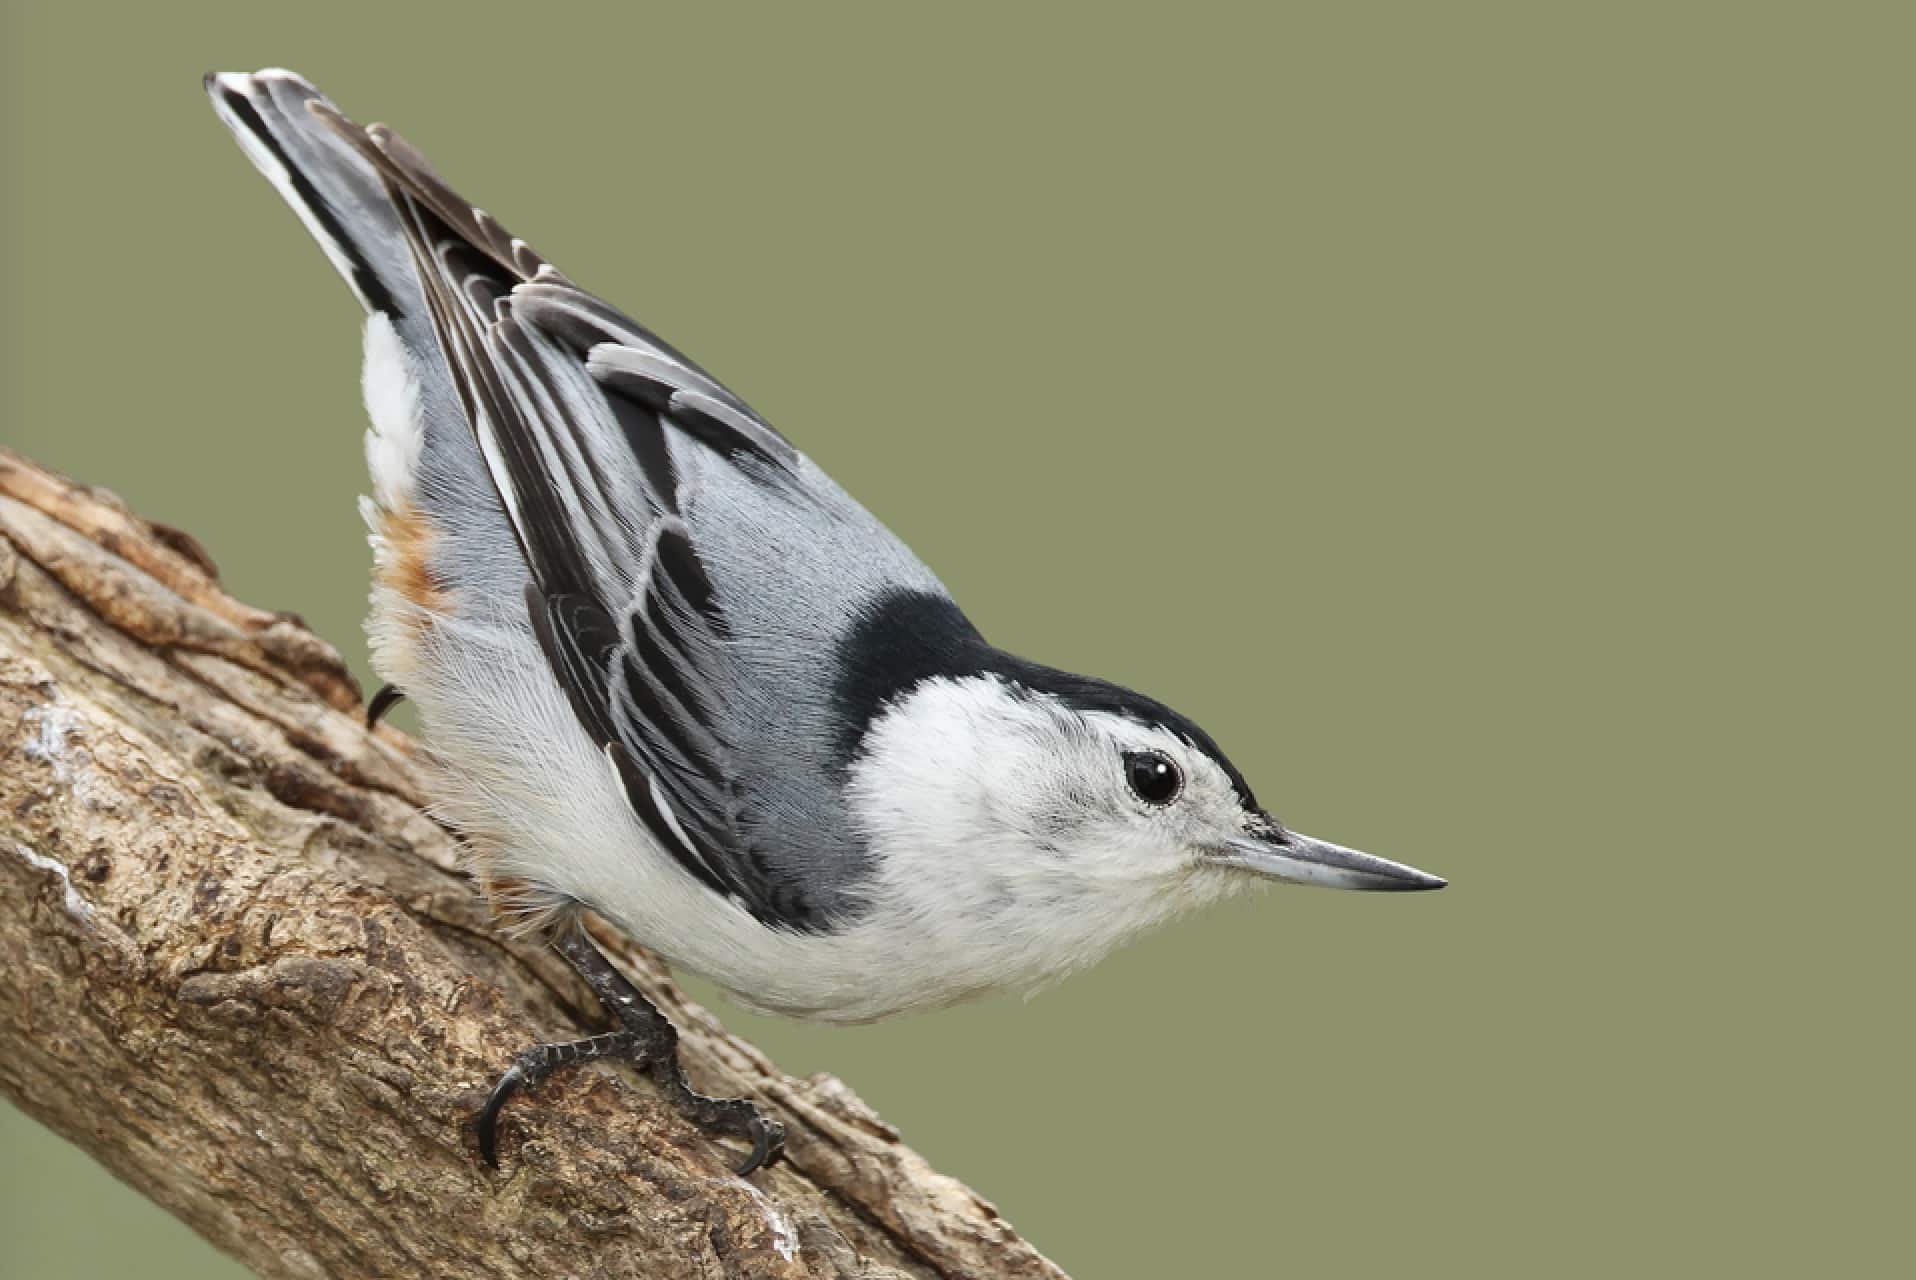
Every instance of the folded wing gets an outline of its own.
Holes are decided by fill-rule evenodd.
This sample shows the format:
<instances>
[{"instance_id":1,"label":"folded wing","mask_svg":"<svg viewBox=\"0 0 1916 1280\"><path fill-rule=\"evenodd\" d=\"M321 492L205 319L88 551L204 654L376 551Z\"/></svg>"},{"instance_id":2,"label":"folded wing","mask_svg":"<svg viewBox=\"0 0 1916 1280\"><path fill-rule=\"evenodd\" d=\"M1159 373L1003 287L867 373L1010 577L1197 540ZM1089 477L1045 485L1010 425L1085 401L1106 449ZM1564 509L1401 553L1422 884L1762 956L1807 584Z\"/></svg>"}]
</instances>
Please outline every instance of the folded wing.
<instances>
[{"instance_id":1,"label":"folded wing","mask_svg":"<svg viewBox=\"0 0 1916 1280\"><path fill-rule=\"evenodd\" d=\"M751 802L728 734L740 681L724 609L681 510L687 497L674 456L679 440L694 441L772 485L796 474L797 452L750 408L662 340L569 280L485 213L452 193L417 152L380 125L362 130L321 100L313 105L380 173L393 200L455 388L534 580L527 594L532 628L579 721L604 752L639 822L688 873L769 925L808 928L804 903L776 880L770 860L752 846Z\"/></svg>"}]
</instances>

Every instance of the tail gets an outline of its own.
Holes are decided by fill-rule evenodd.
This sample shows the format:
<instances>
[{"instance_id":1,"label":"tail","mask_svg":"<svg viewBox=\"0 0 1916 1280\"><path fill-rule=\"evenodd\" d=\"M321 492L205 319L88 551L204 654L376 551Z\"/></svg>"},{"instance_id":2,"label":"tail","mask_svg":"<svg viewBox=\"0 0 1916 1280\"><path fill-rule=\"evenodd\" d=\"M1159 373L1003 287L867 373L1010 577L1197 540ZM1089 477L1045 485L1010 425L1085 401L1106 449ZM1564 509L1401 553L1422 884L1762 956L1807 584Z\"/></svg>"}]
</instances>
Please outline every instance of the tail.
<instances>
[{"instance_id":1,"label":"tail","mask_svg":"<svg viewBox=\"0 0 1916 1280\"><path fill-rule=\"evenodd\" d=\"M378 173L308 107L308 103L332 104L298 73L268 68L251 74L208 73L203 83L215 110L252 162L296 212L368 312L385 314L392 319L423 314L424 300L394 206Z\"/></svg>"},{"instance_id":2,"label":"tail","mask_svg":"<svg viewBox=\"0 0 1916 1280\"><path fill-rule=\"evenodd\" d=\"M515 542L438 344L421 280L386 181L319 110L338 118L337 109L303 76L272 68L248 74L214 73L203 78L212 106L253 163L294 210L367 310L363 391L371 423L365 442L373 493L362 502L376 557L374 608L369 624L375 666L383 678L412 692L421 660L419 638L442 614L482 608L487 600L522 600L526 573L509 556Z\"/></svg>"}]
</instances>

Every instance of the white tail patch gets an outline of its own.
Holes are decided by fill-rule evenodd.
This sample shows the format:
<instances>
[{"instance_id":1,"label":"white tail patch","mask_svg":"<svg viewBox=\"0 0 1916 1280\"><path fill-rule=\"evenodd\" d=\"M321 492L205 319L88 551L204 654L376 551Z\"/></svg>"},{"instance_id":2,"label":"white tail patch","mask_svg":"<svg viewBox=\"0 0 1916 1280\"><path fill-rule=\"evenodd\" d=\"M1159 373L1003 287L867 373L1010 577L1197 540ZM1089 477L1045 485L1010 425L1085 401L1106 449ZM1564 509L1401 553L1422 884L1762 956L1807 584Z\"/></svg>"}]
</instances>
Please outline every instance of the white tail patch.
<instances>
[{"instance_id":1,"label":"white tail patch","mask_svg":"<svg viewBox=\"0 0 1916 1280\"><path fill-rule=\"evenodd\" d=\"M364 333L363 399L372 425L365 435L365 450L376 502L386 511L397 511L409 503L423 442L423 423L420 410L420 393L410 354L386 314L375 312L367 318Z\"/></svg>"}]
</instances>

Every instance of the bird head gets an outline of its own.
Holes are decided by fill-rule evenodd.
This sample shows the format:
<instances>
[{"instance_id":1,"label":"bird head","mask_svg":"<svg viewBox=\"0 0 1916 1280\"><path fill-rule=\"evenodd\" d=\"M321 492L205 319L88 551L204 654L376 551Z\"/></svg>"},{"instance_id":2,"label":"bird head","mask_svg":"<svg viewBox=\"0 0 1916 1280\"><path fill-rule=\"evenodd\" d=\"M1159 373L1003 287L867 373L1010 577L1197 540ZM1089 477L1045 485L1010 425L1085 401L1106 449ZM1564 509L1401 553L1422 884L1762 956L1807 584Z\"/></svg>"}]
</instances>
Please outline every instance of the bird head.
<instances>
[{"instance_id":1,"label":"bird head","mask_svg":"<svg viewBox=\"0 0 1916 1280\"><path fill-rule=\"evenodd\" d=\"M1157 701L1112 684L1007 660L995 671L926 680L892 706L874 727L859 774L859 805L892 849L934 850L914 874L946 881L953 897L976 893L973 883L994 882L1002 893L1074 901L1093 911L1099 893L1140 903L1153 894L1167 911L1265 879L1370 891L1440 889L1446 881L1408 866L1291 831L1259 805L1244 778L1209 735L1188 719Z\"/></svg>"},{"instance_id":2,"label":"bird head","mask_svg":"<svg viewBox=\"0 0 1916 1280\"><path fill-rule=\"evenodd\" d=\"M1082 849L1128 847L1140 868L1153 865L1202 874L1216 871L1246 883L1260 879L1369 891L1429 890L1444 887L1445 880L1400 863L1294 832L1260 806L1243 777L1212 739L1188 720L1143 697L1120 690L1122 710L1068 708L1063 730L1070 747L1053 755L1055 775L1046 789L1092 801L1077 805Z\"/></svg>"},{"instance_id":3,"label":"bird head","mask_svg":"<svg viewBox=\"0 0 1916 1280\"><path fill-rule=\"evenodd\" d=\"M1445 881L1415 869L1290 831L1259 804L1243 776L1208 733L1168 706L1115 684L1050 668L989 645L944 596L897 593L872 609L842 648L836 665L845 750L844 799L872 873L863 889L872 929L900 938L898 970L881 1010L942 1003L992 989L1036 989L1092 962L1149 927L1262 880L1359 889L1435 889Z\"/></svg>"}]
</instances>

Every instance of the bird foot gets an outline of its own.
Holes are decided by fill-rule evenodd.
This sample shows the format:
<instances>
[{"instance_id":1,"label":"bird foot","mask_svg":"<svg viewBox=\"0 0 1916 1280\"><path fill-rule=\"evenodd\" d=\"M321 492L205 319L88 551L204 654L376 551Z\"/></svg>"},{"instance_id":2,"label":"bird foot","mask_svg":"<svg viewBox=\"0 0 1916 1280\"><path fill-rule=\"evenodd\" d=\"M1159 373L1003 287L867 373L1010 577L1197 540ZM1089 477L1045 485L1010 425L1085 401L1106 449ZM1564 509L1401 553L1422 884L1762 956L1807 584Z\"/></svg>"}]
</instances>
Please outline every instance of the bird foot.
<instances>
[{"instance_id":1,"label":"bird foot","mask_svg":"<svg viewBox=\"0 0 1916 1280\"><path fill-rule=\"evenodd\" d=\"M617 1031L573 1041L537 1044L521 1052L493 1088L476 1121L480 1151L489 1166L498 1167L497 1120L506 1103L521 1090L533 1087L557 1070L600 1059L623 1060L650 1075L668 1104L708 1133L740 1137L752 1145L736 1172L742 1177L776 1161L783 1150L785 1127L746 1098L711 1098L692 1089L677 1058L678 1031L645 995L632 986L578 929L573 929L555 946L578 970L620 1025Z\"/></svg>"}]
</instances>

